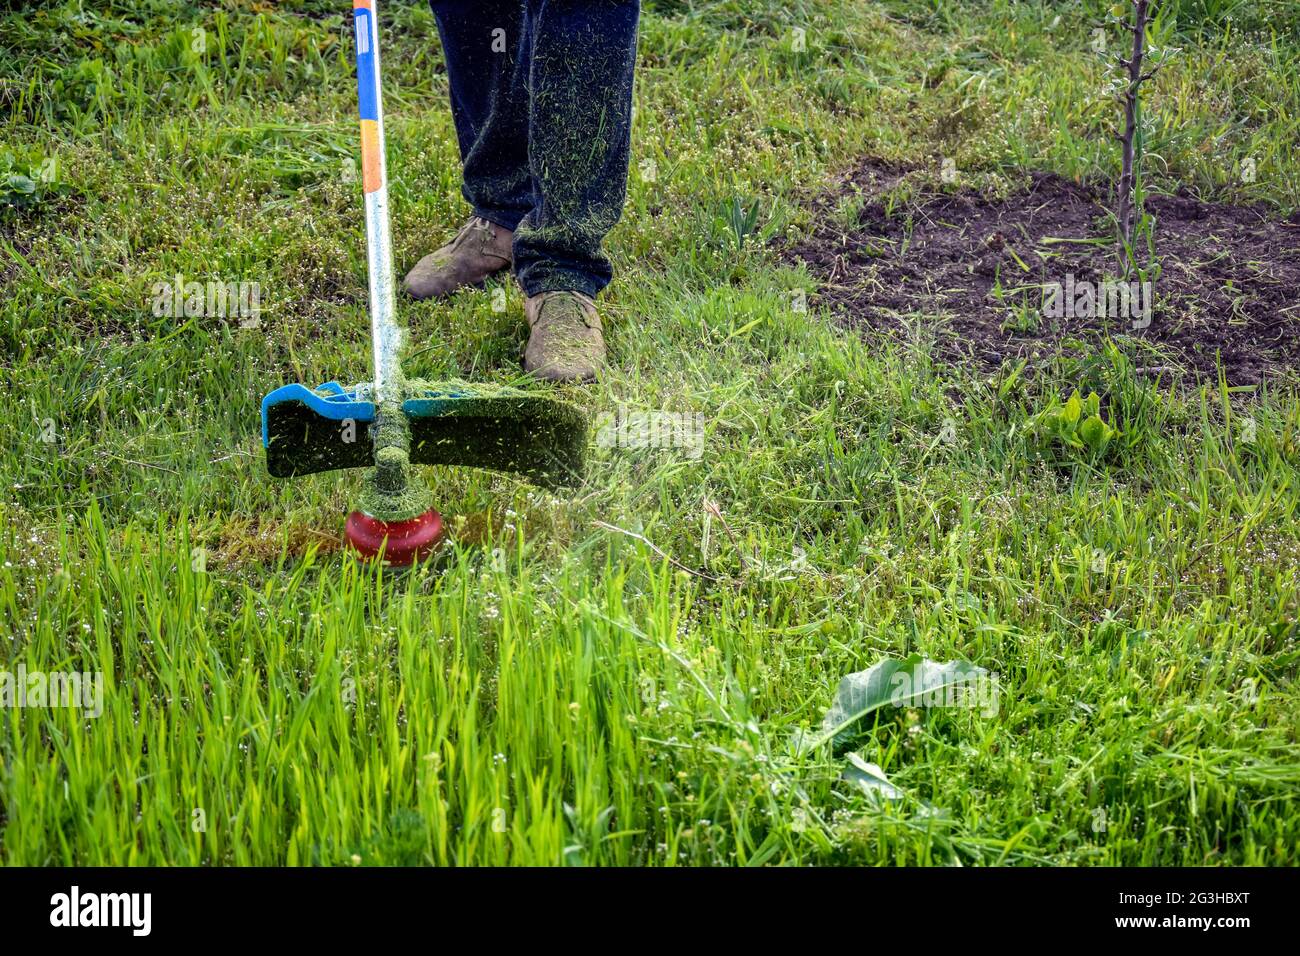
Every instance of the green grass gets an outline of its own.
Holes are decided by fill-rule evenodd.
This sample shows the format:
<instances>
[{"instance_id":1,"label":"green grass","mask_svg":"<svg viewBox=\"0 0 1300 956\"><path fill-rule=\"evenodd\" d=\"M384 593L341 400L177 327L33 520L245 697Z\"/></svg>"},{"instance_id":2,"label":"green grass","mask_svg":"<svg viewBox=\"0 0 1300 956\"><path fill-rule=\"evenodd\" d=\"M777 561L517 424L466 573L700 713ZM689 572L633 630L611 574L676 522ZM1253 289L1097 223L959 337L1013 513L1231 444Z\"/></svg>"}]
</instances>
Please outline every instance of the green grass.
<instances>
[{"instance_id":1,"label":"green grass","mask_svg":"<svg viewBox=\"0 0 1300 956\"><path fill-rule=\"evenodd\" d=\"M812 280L777 263L769 240L807 231L809 199L864 153L934 168L951 155L964 183L999 188L1030 167L1113 180L1117 110L1106 101L1084 3L655 2L644 14L633 179L625 218L609 241L619 275L603 301L615 367L600 385L571 395L593 412L671 410L704 417L703 456L671 450L598 449L587 487L561 501L502 477L440 469L429 476L460 538L439 564L402 577L360 566L336 548L359 475L272 482L261 466L257 402L280 382L365 379L368 360L360 189L342 173L357 140L344 17L334 4L140 3L44 5L0 19L3 150L40 188L0 217L0 428L1 666L103 673L104 713L94 720L67 709L0 709L0 861L18 864L808 864L1287 864L1300 841L1297 664L1300 407L1293 381L1245 393L1211 381L1179 392L1139 374L1119 352L1071 349L1034 377L936 366L923 343L872 344L790 304ZM1183 49L1152 86L1149 185L1293 211L1300 203L1300 88L1294 4L1181 2L1165 42ZM463 215L440 50L428 10L403 3L385 13L385 82L397 260L404 267L452 231ZM972 661L999 675L999 713L889 708L852 745L907 795L882 807L840 779L844 755L795 743L819 723L843 674L907 653ZM418 345L409 374L513 381L525 325L517 289L495 313L491 289L403 309ZM260 282L264 312L257 330L219 319L157 319L147 306L151 284L178 275ZM1052 443L1031 424L1076 389L1098 392L1117 436L1101 458ZM753 233L741 242L725 214L758 201ZM1242 158L1256 160L1256 181L1240 182Z\"/></svg>"}]
</instances>

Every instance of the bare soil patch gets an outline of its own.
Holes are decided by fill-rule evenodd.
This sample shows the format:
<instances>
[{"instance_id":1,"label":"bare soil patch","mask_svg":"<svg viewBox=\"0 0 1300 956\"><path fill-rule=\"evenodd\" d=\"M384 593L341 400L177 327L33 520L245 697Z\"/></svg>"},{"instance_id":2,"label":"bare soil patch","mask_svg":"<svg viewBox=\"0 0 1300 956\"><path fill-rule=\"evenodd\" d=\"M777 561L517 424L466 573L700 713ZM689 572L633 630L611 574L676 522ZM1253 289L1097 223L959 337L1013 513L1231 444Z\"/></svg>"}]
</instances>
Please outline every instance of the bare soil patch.
<instances>
[{"instance_id":1,"label":"bare soil patch","mask_svg":"<svg viewBox=\"0 0 1300 956\"><path fill-rule=\"evenodd\" d=\"M839 179L834 188L815 202L818 226L807 239L780 251L784 259L802 261L823 285L818 295L845 326L889 334L932 331L941 358L993 370L1009 359L1048 357L1067 340L1110 335L1146 369L1215 376L1220 358L1230 384L1252 384L1295 367L1300 355L1300 213L1281 220L1262 207L1203 203L1186 192L1148 197L1146 210L1155 217L1156 252L1163 270L1156 280L1149 324L1129 316L1050 317L1044 308L1044 287L1072 280L1097 285L1119 276L1104 190L1044 173L1032 173L1028 185L1002 199L964 188L953 192L923 189L909 196L895 189L909 171L869 159Z\"/></svg>"}]
</instances>

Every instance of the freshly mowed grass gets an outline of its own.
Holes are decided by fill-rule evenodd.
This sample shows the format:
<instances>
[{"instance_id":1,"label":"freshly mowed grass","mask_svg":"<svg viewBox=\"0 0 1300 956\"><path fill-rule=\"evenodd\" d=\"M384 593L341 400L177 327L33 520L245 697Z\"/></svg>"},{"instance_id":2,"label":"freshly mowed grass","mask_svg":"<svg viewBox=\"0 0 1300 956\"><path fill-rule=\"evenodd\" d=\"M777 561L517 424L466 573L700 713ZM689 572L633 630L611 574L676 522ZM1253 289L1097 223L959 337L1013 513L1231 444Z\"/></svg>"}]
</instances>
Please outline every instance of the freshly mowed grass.
<instances>
[{"instance_id":1,"label":"freshly mowed grass","mask_svg":"<svg viewBox=\"0 0 1300 956\"><path fill-rule=\"evenodd\" d=\"M0 20L4 150L29 171L54 158L56 174L0 220L3 463L1 601L5 670L102 672L103 715L37 708L0 710L0 860L9 863L343 864L1293 863L1299 838L1297 713L1300 403L1290 380L1245 393L1219 381L1177 390L1139 374L1119 351L1069 352L1031 379L935 366L923 341L868 344L795 306L809 278L777 265L766 243L807 229L806 199L861 153L934 166L951 155L965 182L996 188L1030 167L1095 178L1114 174L1113 118L1079 4L658 2L644 14L634 167L626 216L610 240L620 274L605 299L614 366L601 385L569 394L596 415L620 408L703 416L703 455L673 449L598 448L587 487L560 501L507 478L442 469L431 474L459 539L437 564L400 576L359 565L338 549L342 517L358 488L357 475L272 483L261 468L256 404L271 386L367 376L363 230L352 169L354 97L344 16L334 5L51 4ZM1149 169L1157 187L1292 210L1300 203L1300 86L1293 5L1188 2L1167 38L1184 49L1154 84ZM453 229L464 213L433 18L417 3L382 10L397 261L404 267ZM882 807L840 779L844 754L796 745L820 720L842 675L908 653L973 661L998 675L998 710L887 709L852 745L907 795ZM514 380L523 327L519 292L502 284L443 305L409 303L414 373ZM262 325L151 314L150 287L174 277L259 281ZM1029 423L1076 388L1097 391L1119 436L1101 460L1043 441ZM760 201L756 235L739 242L718 215L730 200Z\"/></svg>"}]
</instances>

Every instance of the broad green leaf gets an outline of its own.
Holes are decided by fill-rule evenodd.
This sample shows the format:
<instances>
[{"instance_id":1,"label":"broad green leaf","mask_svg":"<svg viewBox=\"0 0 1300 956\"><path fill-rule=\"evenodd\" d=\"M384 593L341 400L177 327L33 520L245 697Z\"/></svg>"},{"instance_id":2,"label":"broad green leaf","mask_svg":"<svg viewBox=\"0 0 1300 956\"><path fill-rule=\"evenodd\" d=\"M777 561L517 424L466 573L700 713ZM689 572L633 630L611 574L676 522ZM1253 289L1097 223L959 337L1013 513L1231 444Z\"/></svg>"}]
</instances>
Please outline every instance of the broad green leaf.
<instances>
[{"instance_id":1,"label":"broad green leaf","mask_svg":"<svg viewBox=\"0 0 1300 956\"><path fill-rule=\"evenodd\" d=\"M849 753L847 757L848 765L841 774L842 778L855 784L870 798L879 802L900 800L905 796L904 792L892 784L878 765L867 762L855 753Z\"/></svg>"},{"instance_id":2,"label":"broad green leaf","mask_svg":"<svg viewBox=\"0 0 1300 956\"><path fill-rule=\"evenodd\" d=\"M1082 401L1078 391L1074 390L1065 405L1063 411L1064 418L1072 425L1078 422L1082 411Z\"/></svg>"},{"instance_id":3,"label":"broad green leaf","mask_svg":"<svg viewBox=\"0 0 1300 956\"><path fill-rule=\"evenodd\" d=\"M1100 417L1094 414L1083 421L1079 427L1079 434L1088 447L1095 451L1101 451L1109 439L1107 433L1107 427Z\"/></svg>"},{"instance_id":4,"label":"broad green leaf","mask_svg":"<svg viewBox=\"0 0 1300 956\"><path fill-rule=\"evenodd\" d=\"M817 743L832 739L841 744L852 735L851 728L864 717L887 705L898 707L944 704L959 693L958 688L964 686L967 692L975 681L990 678L985 669L965 661L937 662L913 654L902 661L886 658L866 670L849 674L841 680L831 707L823 718L822 727Z\"/></svg>"},{"instance_id":5,"label":"broad green leaf","mask_svg":"<svg viewBox=\"0 0 1300 956\"><path fill-rule=\"evenodd\" d=\"M14 173L8 176L7 183L9 190L15 193L23 195L30 195L36 192L36 185L34 181L25 175Z\"/></svg>"}]
</instances>

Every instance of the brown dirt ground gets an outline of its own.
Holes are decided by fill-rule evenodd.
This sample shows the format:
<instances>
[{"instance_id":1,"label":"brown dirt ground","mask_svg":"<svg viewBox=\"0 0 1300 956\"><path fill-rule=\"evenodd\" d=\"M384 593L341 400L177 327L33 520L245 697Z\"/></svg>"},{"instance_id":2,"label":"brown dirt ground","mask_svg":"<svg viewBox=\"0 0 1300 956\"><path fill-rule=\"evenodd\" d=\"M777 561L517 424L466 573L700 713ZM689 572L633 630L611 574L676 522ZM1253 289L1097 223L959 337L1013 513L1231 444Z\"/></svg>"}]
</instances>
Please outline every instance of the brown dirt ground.
<instances>
[{"instance_id":1,"label":"brown dirt ground","mask_svg":"<svg viewBox=\"0 0 1300 956\"><path fill-rule=\"evenodd\" d=\"M924 189L889 212L885 197L909 171L869 159L839 179L831 191L814 201L815 231L800 243L780 250L783 259L803 262L822 285L818 296L845 326L889 334L907 334L918 325L933 332L940 358L994 370L1008 359L1048 357L1065 341L1109 333L1148 372L1216 376L1218 354L1230 384L1252 384L1295 368L1300 355L1300 212L1285 220L1271 218L1265 208L1209 204L1181 193L1148 197L1147 211L1155 217L1156 249L1163 271L1154 284L1155 305L1148 328L1134 329L1129 319L1043 317L1041 285L1065 280L1065 275L1098 283L1117 274L1114 244L1094 245L1043 240L1108 238L1105 193L1051 174L1032 173L1028 187L998 199L965 189L948 192ZM847 232L836 210L852 195L860 193L860 212ZM1010 321L1017 301L1032 306L1033 323ZM1000 280L1002 288L1022 290L999 299L992 291Z\"/></svg>"}]
</instances>

